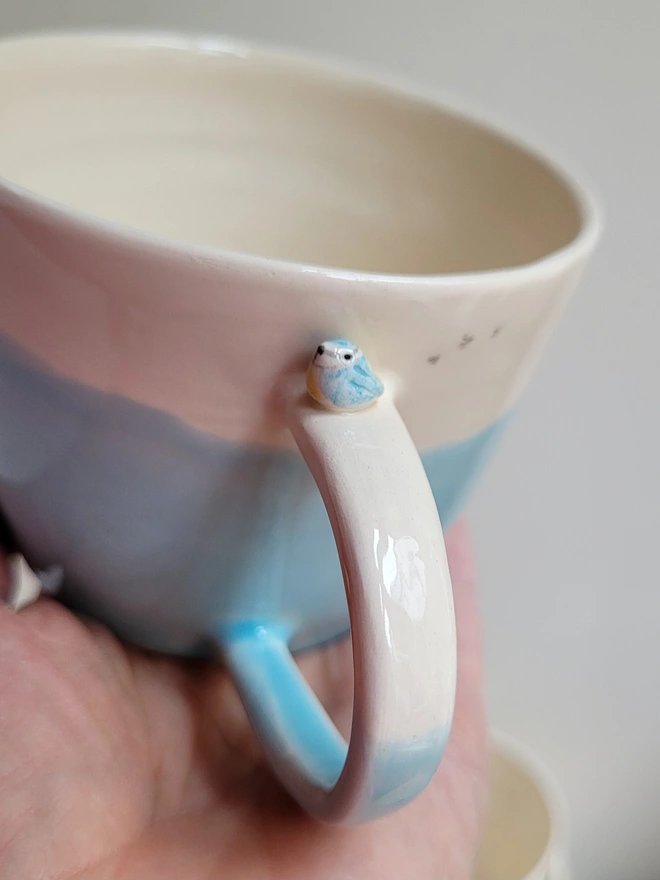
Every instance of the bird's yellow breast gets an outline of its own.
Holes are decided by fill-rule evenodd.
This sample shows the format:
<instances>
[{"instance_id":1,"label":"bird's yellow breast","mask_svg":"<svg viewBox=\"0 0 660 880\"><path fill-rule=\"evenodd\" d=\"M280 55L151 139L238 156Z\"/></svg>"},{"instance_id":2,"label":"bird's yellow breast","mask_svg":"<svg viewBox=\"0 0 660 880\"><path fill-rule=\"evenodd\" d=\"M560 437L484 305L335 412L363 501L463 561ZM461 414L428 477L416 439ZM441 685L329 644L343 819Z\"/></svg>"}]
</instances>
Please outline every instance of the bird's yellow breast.
<instances>
[{"instance_id":1,"label":"bird's yellow breast","mask_svg":"<svg viewBox=\"0 0 660 880\"><path fill-rule=\"evenodd\" d=\"M308 368L306 375L306 383L308 392L317 402L322 404L325 402L325 398L321 390L318 380L318 372L313 363Z\"/></svg>"}]
</instances>

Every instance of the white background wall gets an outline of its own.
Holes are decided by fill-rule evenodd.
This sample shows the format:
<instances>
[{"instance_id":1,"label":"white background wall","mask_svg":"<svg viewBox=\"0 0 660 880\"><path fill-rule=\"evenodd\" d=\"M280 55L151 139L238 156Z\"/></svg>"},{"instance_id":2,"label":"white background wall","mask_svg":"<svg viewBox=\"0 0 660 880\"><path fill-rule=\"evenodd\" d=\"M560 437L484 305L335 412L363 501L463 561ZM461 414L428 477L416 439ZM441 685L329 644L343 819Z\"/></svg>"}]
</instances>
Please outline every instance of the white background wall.
<instances>
[{"instance_id":1,"label":"white background wall","mask_svg":"<svg viewBox=\"0 0 660 880\"><path fill-rule=\"evenodd\" d=\"M76 25L142 25L209 30L321 50L404 74L465 97L469 106L484 107L572 160L593 181L607 212L607 230L601 250L470 510L480 562L487 645L490 708L493 721L526 741L547 759L568 793L574 821L574 848L577 880L656 880L660 875L660 588L655 552L660 541L660 221L660 4L651 0L359 0L101 0L0 0L0 31Z\"/></svg>"}]
</instances>

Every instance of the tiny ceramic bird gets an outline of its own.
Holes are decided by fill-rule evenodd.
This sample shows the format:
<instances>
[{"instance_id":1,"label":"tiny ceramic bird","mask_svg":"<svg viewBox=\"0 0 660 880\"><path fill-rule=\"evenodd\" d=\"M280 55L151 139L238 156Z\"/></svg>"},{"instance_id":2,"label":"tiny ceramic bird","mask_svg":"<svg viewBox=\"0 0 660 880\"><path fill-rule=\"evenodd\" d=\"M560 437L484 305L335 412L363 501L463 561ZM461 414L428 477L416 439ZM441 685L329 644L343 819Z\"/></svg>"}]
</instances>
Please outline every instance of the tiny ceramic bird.
<instances>
[{"instance_id":1,"label":"tiny ceramic bird","mask_svg":"<svg viewBox=\"0 0 660 880\"><path fill-rule=\"evenodd\" d=\"M319 345L307 370L306 379L308 392L321 406L334 411L355 411L364 409L373 404L383 393L383 385L374 373L361 350L351 342L343 339L333 339Z\"/></svg>"}]
</instances>

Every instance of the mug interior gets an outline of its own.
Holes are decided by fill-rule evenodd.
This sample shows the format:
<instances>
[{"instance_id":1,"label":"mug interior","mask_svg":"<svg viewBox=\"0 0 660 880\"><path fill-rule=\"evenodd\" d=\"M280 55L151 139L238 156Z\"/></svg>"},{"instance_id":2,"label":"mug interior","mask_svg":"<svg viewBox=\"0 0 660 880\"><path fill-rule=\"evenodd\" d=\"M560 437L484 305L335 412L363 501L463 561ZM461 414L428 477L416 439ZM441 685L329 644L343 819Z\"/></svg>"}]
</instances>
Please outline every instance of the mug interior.
<instances>
[{"instance_id":1,"label":"mug interior","mask_svg":"<svg viewBox=\"0 0 660 880\"><path fill-rule=\"evenodd\" d=\"M6 42L0 49L0 175L11 182L74 209L158 236L291 262L369 272L422 275L499 269L533 262L570 244L582 228L582 207L568 183L544 161L491 130L426 101L323 66L260 51L247 50L218 41L76 36Z\"/></svg>"},{"instance_id":2,"label":"mug interior","mask_svg":"<svg viewBox=\"0 0 660 880\"><path fill-rule=\"evenodd\" d=\"M536 756L513 739L502 734L494 734L491 753L490 788L488 808L474 876L475 880L568 880L564 843L565 808L555 781Z\"/></svg>"}]
</instances>

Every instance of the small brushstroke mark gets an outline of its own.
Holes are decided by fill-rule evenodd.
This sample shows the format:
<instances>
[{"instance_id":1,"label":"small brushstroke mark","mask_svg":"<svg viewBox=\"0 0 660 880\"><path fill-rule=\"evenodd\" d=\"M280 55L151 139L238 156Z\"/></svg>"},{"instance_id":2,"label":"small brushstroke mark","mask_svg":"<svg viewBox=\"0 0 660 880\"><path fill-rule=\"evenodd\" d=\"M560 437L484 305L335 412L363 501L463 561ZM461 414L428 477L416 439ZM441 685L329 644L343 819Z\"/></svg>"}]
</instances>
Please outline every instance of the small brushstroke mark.
<instances>
[{"instance_id":1,"label":"small brushstroke mark","mask_svg":"<svg viewBox=\"0 0 660 880\"><path fill-rule=\"evenodd\" d=\"M436 354L438 355L434 355L427 358L427 362L432 365L433 365L437 364L441 357L441 354Z\"/></svg>"},{"instance_id":2,"label":"small brushstroke mark","mask_svg":"<svg viewBox=\"0 0 660 880\"><path fill-rule=\"evenodd\" d=\"M459 345L459 349L463 349L467 346L474 341L474 335L464 334Z\"/></svg>"},{"instance_id":3,"label":"small brushstroke mark","mask_svg":"<svg viewBox=\"0 0 660 880\"><path fill-rule=\"evenodd\" d=\"M491 334L491 338L495 338L496 337L502 332L503 328L502 325L498 326L493 330Z\"/></svg>"}]
</instances>

